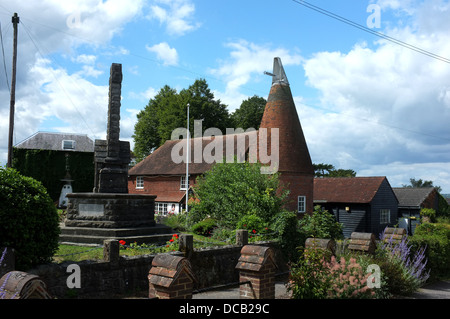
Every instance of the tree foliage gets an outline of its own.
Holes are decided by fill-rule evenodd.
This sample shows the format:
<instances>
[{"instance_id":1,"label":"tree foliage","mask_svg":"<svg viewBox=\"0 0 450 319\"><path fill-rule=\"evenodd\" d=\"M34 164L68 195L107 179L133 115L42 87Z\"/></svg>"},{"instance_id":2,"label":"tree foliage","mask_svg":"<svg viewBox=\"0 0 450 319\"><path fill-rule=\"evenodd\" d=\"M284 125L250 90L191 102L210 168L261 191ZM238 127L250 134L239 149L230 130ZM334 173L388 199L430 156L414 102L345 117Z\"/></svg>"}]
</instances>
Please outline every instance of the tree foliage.
<instances>
[{"instance_id":1,"label":"tree foliage","mask_svg":"<svg viewBox=\"0 0 450 319\"><path fill-rule=\"evenodd\" d=\"M271 224L275 220L277 215L281 212L287 192L280 189L279 178L278 174L269 175L260 173L261 164L256 163L218 163L213 166L212 169L197 179L197 185L193 188L198 201L193 203L190 213L190 218L192 222L197 222L207 217L211 217L215 219L219 225L227 227L231 229L235 229L241 220L254 216L263 223Z\"/></svg>"},{"instance_id":2,"label":"tree foliage","mask_svg":"<svg viewBox=\"0 0 450 319\"><path fill-rule=\"evenodd\" d=\"M267 101L263 98L256 95L243 101L241 105L231 116L232 121L235 128L241 128L245 130L249 128L253 128L258 130L262 119Z\"/></svg>"},{"instance_id":3,"label":"tree foliage","mask_svg":"<svg viewBox=\"0 0 450 319\"><path fill-rule=\"evenodd\" d=\"M173 130L180 127L186 127L187 113L187 106L189 103L190 119L189 126L192 137L194 132L194 120L202 120L202 134L205 129L214 127L219 129L225 133L227 127L229 127L231 122L227 107L220 100L216 100L205 79L198 79L190 87L179 92L167 85L162 88L155 97L151 99L145 109L138 113L133 137L135 142L134 152L138 162L146 157L155 149L171 138Z\"/></svg>"},{"instance_id":4,"label":"tree foliage","mask_svg":"<svg viewBox=\"0 0 450 319\"><path fill-rule=\"evenodd\" d=\"M354 177L356 176L356 172L354 170L350 169L336 169L333 165L329 164L319 163L321 164L313 164L315 172L315 177Z\"/></svg>"},{"instance_id":5,"label":"tree foliage","mask_svg":"<svg viewBox=\"0 0 450 319\"><path fill-rule=\"evenodd\" d=\"M439 186L435 186L433 185L433 181L429 181L420 179L416 180L415 178L410 178L410 184L408 185L403 185L403 187L414 188L424 188L435 187L439 193L441 191L441 187Z\"/></svg>"},{"instance_id":6,"label":"tree foliage","mask_svg":"<svg viewBox=\"0 0 450 319\"><path fill-rule=\"evenodd\" d=\"M304 235L305 239L311 237L318 238L339 239L343 239L343 224L336 221L334 215L326 210L324 210L319 206L315 206L312 215L306 214L300 222L300 226L301 230Z\"/></svg>"}]
</instances>

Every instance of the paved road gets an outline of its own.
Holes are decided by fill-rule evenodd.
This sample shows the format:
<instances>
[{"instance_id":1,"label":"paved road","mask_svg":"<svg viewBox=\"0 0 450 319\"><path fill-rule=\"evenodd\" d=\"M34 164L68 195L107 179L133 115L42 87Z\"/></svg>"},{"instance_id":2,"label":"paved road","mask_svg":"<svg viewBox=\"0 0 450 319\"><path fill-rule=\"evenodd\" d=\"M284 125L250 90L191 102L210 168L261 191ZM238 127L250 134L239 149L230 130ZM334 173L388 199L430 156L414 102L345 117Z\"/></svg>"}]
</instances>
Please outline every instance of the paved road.
<instances>
[{"instance_id":1,"label":"paved road","mask_svg":"<svg viewBox=\"0 0 450 319\"><path fill-rule=\"evenodd\" d=\"M428 284L421 288L415 293L411 296L411 298L416 299L450 299L450 278L449 280L445 280L434 283Z\"/></svg>"},{"instance_id":2,"label":"paved road","mask_svg":"<svg viewBox=\"0 0 450 319\"><path fill-rule=\"evenodd\" d=\"M198 293L193 295L193 299L240 299L239 292L239 287L233 288L215 291L211 291L202 293ZM286 289L285 283L280 281L276 283L275 288L275 299L289 299L288 293Z\"/></svg>"},{"instance_id":3,"label":"paved road","mask_svg":"<svg viewBox=\"0 0 450 319\"><path fill-rule=\"evenodd\" d=\"M411 296L404 298L407 299L450 299L450 279L426 285ZM194 294L192 299L239 299L239 288L232 288L216 291L211 291L202 293ZM289 299L289 295L286 289L284 282L277 282L275 288L276 299Z\"/></svg>"}]
</instances>

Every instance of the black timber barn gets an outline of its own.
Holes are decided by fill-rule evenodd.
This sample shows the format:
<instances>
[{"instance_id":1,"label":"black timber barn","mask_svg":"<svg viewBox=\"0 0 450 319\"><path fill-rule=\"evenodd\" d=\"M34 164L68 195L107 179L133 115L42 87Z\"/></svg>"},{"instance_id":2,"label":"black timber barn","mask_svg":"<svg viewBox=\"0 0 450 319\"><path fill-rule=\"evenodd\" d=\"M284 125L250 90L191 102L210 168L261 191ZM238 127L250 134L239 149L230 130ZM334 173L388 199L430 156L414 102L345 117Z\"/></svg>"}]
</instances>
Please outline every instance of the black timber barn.
<instances>
[{"instance_id":1,"label":"black timber barn","mask_svg":"<svg viewBox=\"0 0 450 319\"><path fill-rule=\"evenodd\" d=\"M314 205L319 205L323 208L333 213L337 221L344 225L344 237L349 238L352 232L366 232L373 233L378 237L381 232L387 227L391 227L397 223L398 215L398 200L386 177L354 177L350 178L315 178L314 183Z\"/></svg>"}]
</instances>

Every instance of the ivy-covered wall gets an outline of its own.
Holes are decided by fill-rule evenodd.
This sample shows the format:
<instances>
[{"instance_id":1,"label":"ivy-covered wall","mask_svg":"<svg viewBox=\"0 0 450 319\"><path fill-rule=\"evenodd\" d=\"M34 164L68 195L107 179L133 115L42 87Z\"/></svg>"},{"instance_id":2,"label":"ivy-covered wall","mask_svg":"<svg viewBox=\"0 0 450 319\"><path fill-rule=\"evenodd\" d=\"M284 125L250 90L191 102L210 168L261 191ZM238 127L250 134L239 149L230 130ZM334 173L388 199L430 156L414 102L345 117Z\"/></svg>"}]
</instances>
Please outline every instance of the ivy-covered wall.
<instances>
[{"instance_id":1,"label":"ivy-covered wall","mask_svg":"<svg viewBox=\"0 0 450 319\"><path fill-rule=\"evenodd\" d=\"M73 180L72 185L74 192L92 192L94 181L94 156L93 152L71 152L47 150L42 150L22 149L14 148L13 159L13 167L23 175L31 177L41 182L46 188L53 201L58 202L62 187L65 182L60 181L66 176L66 160L65 153L69 154L68 162L70 175Z\"/></svg>"}]
</instances>

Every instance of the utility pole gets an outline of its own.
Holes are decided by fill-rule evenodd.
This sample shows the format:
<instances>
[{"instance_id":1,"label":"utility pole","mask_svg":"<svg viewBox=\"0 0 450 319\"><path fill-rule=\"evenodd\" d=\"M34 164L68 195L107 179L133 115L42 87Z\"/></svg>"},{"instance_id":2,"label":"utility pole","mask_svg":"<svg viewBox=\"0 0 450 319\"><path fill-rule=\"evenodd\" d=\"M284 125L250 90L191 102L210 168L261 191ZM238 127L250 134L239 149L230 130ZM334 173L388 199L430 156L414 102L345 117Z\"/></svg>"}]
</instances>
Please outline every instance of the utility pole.
<instances>
[{"instance_id":1,"label":"utility pole","mask_svg":"<svg viewBox=\"0 0 450 319\"><path fill-rule=\"evenodd\" d=\"M186 213L188 213L188 205L189 185L189 168L190 152L189 148L190 144L190 138L189 140L190 135L189 126L189 108L190 106L188 102L187 107L187 141L186 168L186 175L185 179L186 191Z\"/></svg>"},{"instance_id":2,"label":"utility pole","mask_svg":"<svg viewBox=\"0 0 450 319\"><path fill-rule=\"evenodd\" d=\"M13 151L13 140L14 124L15 102L15 93L16 75L17 53L17 44L18 28L19 18L17 13L14 13L12 20L14 30L13 51L12 79L11 88L10 111L9 139L8 144L8 156L7 167L12 167Z\"/></svg>"}]
</instances>

